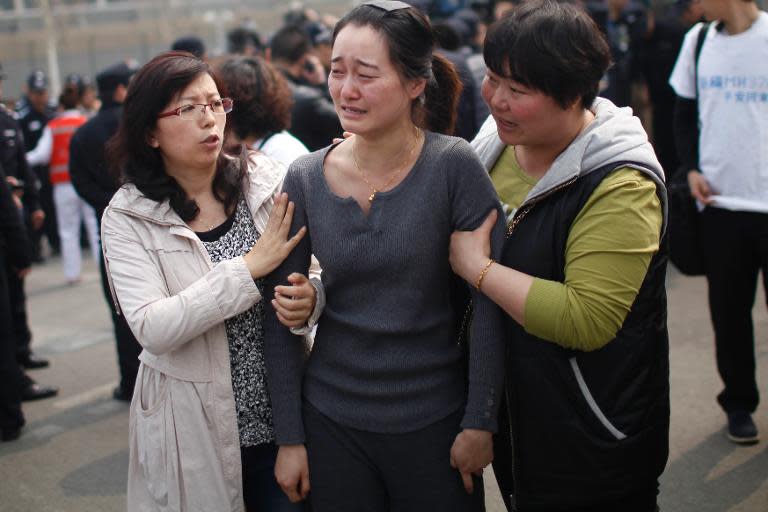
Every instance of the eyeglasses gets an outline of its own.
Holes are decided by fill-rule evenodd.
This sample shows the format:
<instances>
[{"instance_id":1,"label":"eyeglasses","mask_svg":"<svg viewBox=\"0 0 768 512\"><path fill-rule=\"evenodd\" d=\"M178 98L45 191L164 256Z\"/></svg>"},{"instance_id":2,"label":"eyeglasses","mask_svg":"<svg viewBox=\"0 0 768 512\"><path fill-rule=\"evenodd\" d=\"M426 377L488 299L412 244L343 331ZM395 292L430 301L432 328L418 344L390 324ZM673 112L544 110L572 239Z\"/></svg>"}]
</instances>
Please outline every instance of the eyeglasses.
<instances>
[{"instance_id":1,"label":"eyeglasses","mask_svg":"<svg viewBox=\"0 0 768 512\"><path fill-rule=\"evenodd\" d=\"M210 108L211 113L221 115L226 114L232 111L234 102L231 98L223 98L215 100L207 104L190 104L184 105L170 111L158 114L158 118L174 116L178 116L183 119L190 120L196 120L202 118L205 114L206 108Z\"/></svg>"}]
</instances>

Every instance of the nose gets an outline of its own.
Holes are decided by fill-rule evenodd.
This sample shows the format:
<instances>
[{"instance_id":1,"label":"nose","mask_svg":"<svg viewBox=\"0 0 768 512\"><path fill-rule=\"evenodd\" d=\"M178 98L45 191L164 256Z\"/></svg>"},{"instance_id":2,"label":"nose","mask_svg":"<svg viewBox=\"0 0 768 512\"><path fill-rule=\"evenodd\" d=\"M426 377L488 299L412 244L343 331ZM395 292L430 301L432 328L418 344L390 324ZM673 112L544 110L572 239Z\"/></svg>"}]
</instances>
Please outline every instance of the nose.
<instances>
[{"instance_id":1,"label":"nose","mask_svg":"<svg viewBox=\"0 0 768 512\"><path fill-rule=\"evenodd\" d=\"M508 106L507 98L503 87L496 87L493 91L489 102L492 109L497 110L505 110Z\"/></svg>"},{"instance_id":2,"label":"nose","mask_svg":"<svg viewBox=\"0 0 768 512\"><path fill-rule=\"evenodd\" d=\"M342 98L353 98L358 96L359 92L357 85L354 78L350 72L344 79L341 85L341 94Z\"/></svg>"},{"instance_id":3,"label":"nose","mask_svg":"<svg viewBox=\"0 0 768 512\"><path fill-rule=\"evenodd\" d=\"M199 116L200 116L200 119L204 126L208 126L215 123L215 119L216 117L211 106L212 105L201 105L200 108L201 108Z\"/></svg>"}]
</instances>

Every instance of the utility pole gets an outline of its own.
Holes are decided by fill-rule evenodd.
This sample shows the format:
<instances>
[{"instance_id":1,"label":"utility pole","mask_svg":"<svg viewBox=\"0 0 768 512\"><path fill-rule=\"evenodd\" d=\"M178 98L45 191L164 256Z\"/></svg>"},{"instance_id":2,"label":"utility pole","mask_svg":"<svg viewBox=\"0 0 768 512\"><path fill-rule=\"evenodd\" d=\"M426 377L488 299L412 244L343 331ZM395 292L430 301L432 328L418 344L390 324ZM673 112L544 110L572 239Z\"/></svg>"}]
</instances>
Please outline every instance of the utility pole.
<instances>
[{"instance_id":1,"label":"utility pole","mask_svg":"<svg viewBox=\"0 0 768 512\"><path fill-rule=\"evenodd\" d=\"M41 0L40 5L42 9L46 42L46 50L49 76L52 96L55 97L61 92L61 79L58 61L57 38L52 11L49 0Z\"/></svg>"}]
</instances>

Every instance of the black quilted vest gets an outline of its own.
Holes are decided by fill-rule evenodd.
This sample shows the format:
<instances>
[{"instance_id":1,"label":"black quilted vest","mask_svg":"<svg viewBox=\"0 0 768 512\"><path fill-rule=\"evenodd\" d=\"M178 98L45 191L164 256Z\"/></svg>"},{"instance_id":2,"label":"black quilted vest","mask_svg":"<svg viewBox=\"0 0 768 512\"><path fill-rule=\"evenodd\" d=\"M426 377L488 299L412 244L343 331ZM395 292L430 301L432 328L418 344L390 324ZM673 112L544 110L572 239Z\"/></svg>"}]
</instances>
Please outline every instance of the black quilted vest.
<instances>
[{"instance_id":1,"label":"black quilted vest","mask_svg":"<svg viewBox=\"0 0 768 512\"><path fill-rule=\"evenodd\" d=\"M665 235L653 259L632 308L615 338L602 348L592 352L573 351L531 335L510 318L508 324L507 402L513 442L514 480L513 509L523 512L589 510L601 503L620 500L647 489L654 489L668 458L669 402L669 373L665 278L668 248ZM501 263L535 277L563 282L566 244L572 223L594 190L609 173L627 163L621 163L599 169L558 188L518 211L505 244ZM510 446L496 446L502 450L509 450Z\"/></svg>"}]
</instances>

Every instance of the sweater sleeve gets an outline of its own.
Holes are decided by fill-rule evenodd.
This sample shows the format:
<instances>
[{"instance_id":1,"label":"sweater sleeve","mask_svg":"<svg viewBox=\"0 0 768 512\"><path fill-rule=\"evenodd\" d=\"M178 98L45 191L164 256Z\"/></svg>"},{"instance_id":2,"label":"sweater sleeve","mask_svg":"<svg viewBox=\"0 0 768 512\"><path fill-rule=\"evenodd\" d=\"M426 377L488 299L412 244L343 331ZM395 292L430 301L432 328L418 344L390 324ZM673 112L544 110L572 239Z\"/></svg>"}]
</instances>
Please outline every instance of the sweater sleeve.
<instances>
[{"instance_id":1,"label":"sweater sleeve","mask_svg":"<svg viewBox=\"0 0 768 512\"><path fill-rule=\"evenodd\" d=\"M305 439L301 408L302 401L301 392L305 353L303 337L295 334L279 322L274 307L265 307L265 358L269 391L271 401L276 441L277 445L298 444L303 443ZM275 285L288 284L287 278L290 274L296 272L307 275L312 254L311 235L309 230L304 237L279 267L267 277L264 291L266 299L271 303L274 298ZM291 165L283 185L283 192L288 193L288 199L294 203L295 207L290 234L291 237L303 226L309 227L307 221L305 196L301 184L301 163L296 163Z\"/></svg>"},{"instance_id":2,"label":"sweater sleeve","mask_svg":"<svg viewBox=\"0 0 768 512\"><path fill-rule=\"evenodd\" d=\"M484 295L472 288L471 293L474 308L469 337L469 385L466 409L461 424L461 428L471 428L495 432L497 428L497 416L504 376L504 312ZM446 157L452 172L449 177L449 196L451 201L452 221L454 230L472 230L477 228L494 208L498 211L498 221L492 233L491 258L498 260L500 256L504 237L504 215L489 177L482 164L466 142L459 140Z\"/></svg>"},{"instance_id":3,"label":"sweater sleeve","mask_svg":"<svg viewBox=\"0 0 768 512\"><path fill-rule=\"evenodd\" d=\"M529 333L567 348L588 351L599 349L613 339L624 322L640 289L653 255L658 251L662 220L661 204L657 195L655 183L637 170L621 169L607 177L594 191L574 221L566 246L564 283L535 278L525 305L525 329Z\"/></svg>"}]
</instances>

